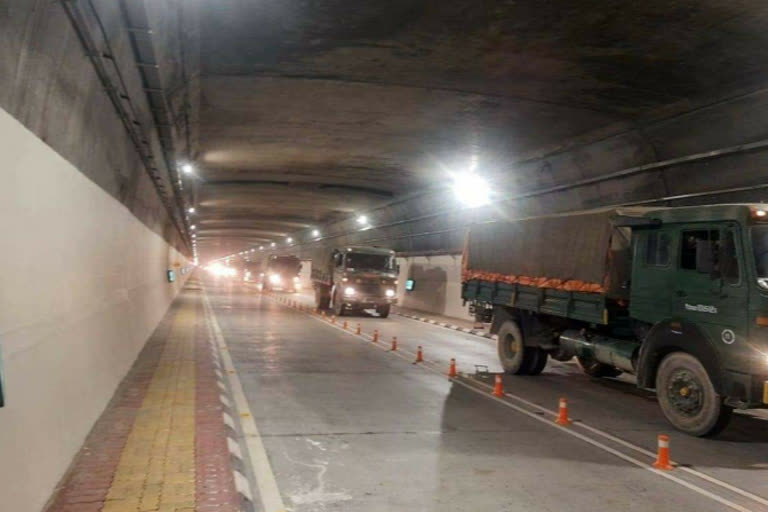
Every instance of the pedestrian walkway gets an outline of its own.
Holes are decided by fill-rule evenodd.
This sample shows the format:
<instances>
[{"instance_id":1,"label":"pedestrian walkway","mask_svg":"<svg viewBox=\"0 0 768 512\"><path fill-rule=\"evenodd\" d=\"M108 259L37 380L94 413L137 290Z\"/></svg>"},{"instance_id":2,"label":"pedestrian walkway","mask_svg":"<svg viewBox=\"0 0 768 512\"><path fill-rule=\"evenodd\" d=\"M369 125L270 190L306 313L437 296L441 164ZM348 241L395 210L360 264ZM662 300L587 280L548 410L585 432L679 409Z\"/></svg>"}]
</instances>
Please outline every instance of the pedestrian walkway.
<instances>
[{"instance_id":1,"label":"pedestrian walkway","mask_svg":"<svg viewBox=\"0 0 768 512\"><path fill-rule=\"evenodd\" d=\"M88 437L69 471L52 497L47 512L181 512L202 511L234 512L240 510L240 495L236 492L227 441L227 428L222 420L223 407L216 377L217 367L208 342L209 336L199 288L190 283L181 293L147 344Z\"/></svg>"}]
</instances>

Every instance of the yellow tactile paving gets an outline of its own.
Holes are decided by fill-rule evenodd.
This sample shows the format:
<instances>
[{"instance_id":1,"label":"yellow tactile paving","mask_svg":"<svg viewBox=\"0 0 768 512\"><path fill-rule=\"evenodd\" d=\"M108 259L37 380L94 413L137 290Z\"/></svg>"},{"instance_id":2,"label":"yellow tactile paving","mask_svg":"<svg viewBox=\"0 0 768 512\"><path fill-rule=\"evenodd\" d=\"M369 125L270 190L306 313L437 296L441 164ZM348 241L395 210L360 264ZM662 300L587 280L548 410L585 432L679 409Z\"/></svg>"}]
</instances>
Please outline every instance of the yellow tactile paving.
<instances>
[{"instance_id":1,"label":"yellow tactile paving","mask_svg":"<svg viewBox=\"0 0 768 512\"><path fill-rule=\"evenodd\" d=\"M119 460L117 469L102 512L156 512L194 510L195 504L195 373L194 334L195 312L185 308L177 314L156 370Z\"/></svg>"}]
</instances>

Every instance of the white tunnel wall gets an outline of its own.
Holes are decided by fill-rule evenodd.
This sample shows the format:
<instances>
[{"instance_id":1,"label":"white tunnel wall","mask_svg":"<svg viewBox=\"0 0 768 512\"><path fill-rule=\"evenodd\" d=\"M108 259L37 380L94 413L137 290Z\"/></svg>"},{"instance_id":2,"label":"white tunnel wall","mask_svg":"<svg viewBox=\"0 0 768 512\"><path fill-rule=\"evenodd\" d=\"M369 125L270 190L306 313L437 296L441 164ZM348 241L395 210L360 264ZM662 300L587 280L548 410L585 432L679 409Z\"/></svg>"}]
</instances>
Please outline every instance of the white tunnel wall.
<instances>
[{"instance_id":1,"label":"white tunnel wall","mask_svg":"<svg viewBox=\"0 0 768 512\"><path fill-rule=\"evenodd\" d=\"M139 221L127 208L90 180L4 110L0 109L0 154L4 158L0 173L0 334L6 406L0 409L0 509L17 512L36 512L41 509L120 382L188 276L179 272L188 261L162 238ZM166 270L176 268L177 280L172 284L166 281Z\"/></svg>"},{"instance_id":2,"label":"white tunnel wall","mask_svg":"<svg viewBox=\"0 0 768 512\"><path fill-rule=\"evenodd\" d=\"M399 305L403 307L444 316L462 319L471 319L467 307L462 305L461 294L461 254L455 255L425 256L398 258L400 269L398 288ZM415 284L414 289L410 291L405 291L405 284L407 279L413 279Z\"/></svg>"}]
</instances>

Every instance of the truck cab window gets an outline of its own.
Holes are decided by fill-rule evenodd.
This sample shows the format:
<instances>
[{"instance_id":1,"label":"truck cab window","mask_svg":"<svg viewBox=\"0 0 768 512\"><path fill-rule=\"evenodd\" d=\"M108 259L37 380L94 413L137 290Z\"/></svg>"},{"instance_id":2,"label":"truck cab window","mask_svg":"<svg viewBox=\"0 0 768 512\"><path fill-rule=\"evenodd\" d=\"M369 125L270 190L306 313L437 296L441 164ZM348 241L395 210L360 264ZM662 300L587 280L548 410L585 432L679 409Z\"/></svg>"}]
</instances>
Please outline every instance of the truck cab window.
<instances>
[{"instance_id":1,"label":"truck cab window","mask_svg":"<svg viewBox=\"0 0 768 512\"><path fill-rule=\"evenodd\" d=\"M695 270L700 269L702 261L712 254L715 246L719 243L719 230L692 230L682 232L680 268L688 270Z\"/></svg>"},{"instance_id":2,"label":"truck cab window","mask_svg":"<svg viewBox=\"0 0 768 512\"><path fill-rule=\"evenodd\" d=\"M667 266L670 262L670 243L671 239L667 233L657 232L649 232L647 236L645 260L646 264L650 266Z\"/></svg>"}]
</instances>

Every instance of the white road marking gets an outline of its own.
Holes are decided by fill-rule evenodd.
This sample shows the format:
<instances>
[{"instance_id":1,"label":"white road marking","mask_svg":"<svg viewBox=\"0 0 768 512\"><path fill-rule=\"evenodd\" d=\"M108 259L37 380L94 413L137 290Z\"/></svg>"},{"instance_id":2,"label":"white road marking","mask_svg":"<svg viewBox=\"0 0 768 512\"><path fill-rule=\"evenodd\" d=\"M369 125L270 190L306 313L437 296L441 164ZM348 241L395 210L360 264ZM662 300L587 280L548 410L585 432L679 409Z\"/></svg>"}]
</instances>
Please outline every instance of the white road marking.
<instances>
[{"instance_id":1,"label":"white road marking","mask_svg":"<svg viewBox=\"0 0 768 512\"><path fill-rule=\"evenodd\" d=\"M237 458L241 460L244 459L238 442L231 438L227 436L227 443L229 452Z\"/></svg>"},{"instance_id":2,"label":"white road marking","mask_svg":"<svg viewBox=\"0 0 768 512\"><path fill-rule=\"evenodd\" d=\"M559 425L530 411L484 392L475 387L458 380L453 380L454 383L514 410L544 424L557 429L564 433L588 443L627 462L674 482L699 494L740 512L754 512L717 494L716 494L666 472L656 469L644 462L634 458L585 435ZM692 469L679 467L687 470L690 475L698 477L761 503L767 501L762 498L718 479ZM321 318L310 316L323 324L357 338L371 339L370 335L364 334L358 335L353 332L325 321ZM406 350L400 350L394 353L377 344L366 344L388 352L410 362L415 354ZM519 400L540 410L549 412L554 416L554 412L543 407L511 394L505 393L507 397ZM615 437L622 445L646 454L655 455L639 447ZM444 377L444 373L440 369L436 369L429 364L419 365L426 370ZM593 427L587 429L609 439L614 437ZM580 422L574 425L584 425Z\"/></svg>"},{"instance_id":3,"label":"white road marking","mask_svg":"<svg viewBox=\"0 0 768 512\"><path fill-rule=\"evenodd\" d=\"M241 494L245 496L249 501L253 502L253 498L252 493L249 482L245 476L238 470L233 471L235 483L236 490Z\"/></svg>"},{"instance_id":4,"label":"white road marking","mask_svg":"<svg viewBox=\"0 0 768 512\"><path fill-rule=\"evenodd\" d=\"M286 508L279 491L278 485L261 437L249 406L240 380L235 368L220 327L205 291L203 292L203 299L218 346L221 351L225 370L228 374L230 386L232 390L235 407L239 414L241 428L245 437L245 444L249 456L251 468L255 476L264 512L284 512Z\"/></svg>"}]
</instances>

